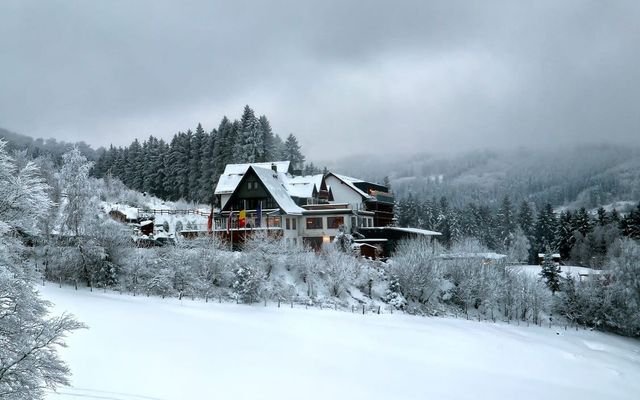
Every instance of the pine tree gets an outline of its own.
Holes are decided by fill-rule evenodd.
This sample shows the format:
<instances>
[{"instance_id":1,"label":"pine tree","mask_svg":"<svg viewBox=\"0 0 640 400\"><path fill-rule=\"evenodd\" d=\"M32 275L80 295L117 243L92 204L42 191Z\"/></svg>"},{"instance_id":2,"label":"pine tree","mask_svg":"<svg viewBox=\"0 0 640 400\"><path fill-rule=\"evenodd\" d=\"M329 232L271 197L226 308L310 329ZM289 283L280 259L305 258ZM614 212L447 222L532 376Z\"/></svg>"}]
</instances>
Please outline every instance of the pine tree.
<instances>
[{"instance_id":1,"label":"pine tree","mask_svg":"<svg viewBox=\"0 0 640 400\"><path fill-rule=\"evenodd\" d=\"M226 165L234 162L233 154L236 132L234 125L225 115L221 121L217 131L217 142L214 151L214 160L215 170L214 175L216 179L222 174Z\"/></svg>"},{"instance_id":2,"label":"pine tree","mask_svg":"<svg viewBox=\"0 0 640 400\"><path fill-rule=\"evenodd\" d=\"M610 221L605 209L603 207L599 207L597 211L597 222L600 226L604 226L608 224Z\"/></svg>"},{"instance_id":3,"label":"pine tree","mask_svg":"<svg viewBox=\"0 0 640 400\"><path fill-rule=\"evenodd\" d=\"M129 147L128 150L124 176L123 181L129 188L140 191L142 188L142 175L140 171L142 152L142 148L137 138L133 142Z\"/></svg>"},{"instance_id":4,"label":"pine tree","mask_svg":"<svg viewBox=\"0 0 640 400\"><path fill-rule=\"evenodd\" d=\"M567 210L561 213L558 224L557 239L555 246L558 250L562 259L566 260L570 257L571 251L575 243L573 216L571 211Z\"/></svg>"},{"instance_id":5,"label":"pine tree","mask_svg":"<svg viewBox=\"0 0 640 400\"><path fill-rule=\"evenodd\" d=\"M559 291L560 287L560 274L561 270L560 266L555 265L551 255L548 251L545 254L542 270L540 273L541 278L544 279L546 284L553 293Z\"/></svg>"},{"instance_id":6,"label":"pine tree","mask_svg":"<svg viewBox=\"0 0 640 400\"><path fill-rule=\"evenodd\" d=\"M206 136L206 141L203 145L201 157L199 190L198 193L198 201L205 203L211 203L213 200L213 194L215 189L216 181L219 175L215 175L216 170L215 159L215 153L217 137L217 131L214 129L210 134Z\"/></svg>"},{"instance_id":7,"label":"pine tree","mask_svg":"<svg viewBox=\"0 0 640 400\"><path fill-rule=\"evenodd\" d=\"M621 220L620 227L624 235L636 240L640 240L640 202L637 207Z\"/></svg>"},{"instance_id":8,"label":"pine tree","mask_svg":"<svg viewBox=\"0 0 640 400\"><path fill-rule=\"evenodd\" d=\"M511 202L508 196L504 196L502 203L497 215L497 226L499 238L499 250L504 251L509 248L515 232L516 224Z\"/></svg>"},{"instance_id":9,"label":"pine tree","mask_svg":"<svg viewBox=\"0 0 640 400\"><path fill-rule=\"evenodd\" d=\"M584 237L592 230L592 226L589 214L584 207L578 210L573 219L573 231L579 231Z\"/></svg>"},{"instance_id":10,"label":"pine tree","mask_svg":"<svg viewBox=\"0 0 640 400\"><path fill-rule=\"evenodd\" d=\"M523 201L520 206L518 217L518 223L521 228L529 240L531 241L535 233L533 212L530 205L527 201Z\"/></svg>"},{"instance_id":11,"label":"pine tree","mask_svg":"<svg viewBox=\"0 0 640 400\"><path fill-rule=\"evenodd\" d=\"M266 116L263 115L258 118L258 126L259 132L262 138L263 149L262 150L263 155L259 161L263 162L270 161L279 161L275 147L275 140L270 123Z\"/></svg>"},{"instance_id":12,"label":"pine tree","mask_svg":"<svg viewBox=\"0 0 640 400\"><path fill-rule=\"evenodd\" d=\"M255 116L254 111L246 104L240 123L240 129L237 140L234 147L234 158L236 162L247 163L251 163L258 162L264 159L264 145L262 133L260 132L258 120Z\"/></svg>"},{"instance_id":13,"label":"pine tree","mask_svg":"<svg viewBox=\"0 0 640 400\"><path fill-rule=\"evenodd\" d=\"M191 138L189 151L188 178L188 186L187 199L191 201L198 201L200 193L201 171L202 150L206 141L206 134L201 124L198 124L195 132Z\"/></svg>"},{"instance_id":14,"label":"pine tree","mask_svg":"<svg viewBox=\"0 0 640 400\"><path fill-rule=\"evenodd\" d=\"M556 242L556 219L551 204L547 203L539 214L535 226L535 251L542 251L551 248Z\"/></svg>"},{"instance_id":15,"label":"pine tree","mask_svg":"<svg viewBox=\"0 0 640 400\"><path fill-rule=\"evenodd\" d=\"M274 161L279 161L284 160L285 162L287 158L286 156L285 145L283 141L278 134L275 134L272 144L272 150L273 152L272 157Z\"/></svg>"},{"instance_id":16,"label":"pine tree","mask_svg":"<svg viewBox=\"0 0 640 400\"><path fill-rule=\"evenodd\" d=\"M284 159L291 161L291 166L293 170L301 170L305 161L305 158L301 151L301 149L297 139L292 133L287 138L284 145Z\"/></svg>"}]
</instances>

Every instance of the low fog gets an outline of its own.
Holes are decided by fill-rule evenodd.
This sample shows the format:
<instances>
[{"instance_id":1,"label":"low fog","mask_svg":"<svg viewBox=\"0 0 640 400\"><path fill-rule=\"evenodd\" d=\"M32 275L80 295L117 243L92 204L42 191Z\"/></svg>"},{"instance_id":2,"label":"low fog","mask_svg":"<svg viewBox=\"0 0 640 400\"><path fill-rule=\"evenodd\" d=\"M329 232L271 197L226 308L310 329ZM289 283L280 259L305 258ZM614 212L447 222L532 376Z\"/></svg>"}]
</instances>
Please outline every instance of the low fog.
<instances>
[{"instance_id":1,"label":"low fog","mask_svg":"<svg viewBox=\"0 0 640 400\"><path fill-rule=\"evenodd\" d=\"M269 117L275 133L285 136L294 132L310 160L331 160L358 153L379 155L530 146L563 146L576 143L640 143L640 113L636 112L640 86L640 4L636 1L543 1L526 4L517 2L386 1L234 2L190 1L181 3L154 0L97 2L75 1L3 1L0 5L0 127L32 136L86 142L93 146L120 145L151 135L166 139L201 122L207 131L215 128L224 114L237 119L246 103Z\"/></svg>"}]
</instances>

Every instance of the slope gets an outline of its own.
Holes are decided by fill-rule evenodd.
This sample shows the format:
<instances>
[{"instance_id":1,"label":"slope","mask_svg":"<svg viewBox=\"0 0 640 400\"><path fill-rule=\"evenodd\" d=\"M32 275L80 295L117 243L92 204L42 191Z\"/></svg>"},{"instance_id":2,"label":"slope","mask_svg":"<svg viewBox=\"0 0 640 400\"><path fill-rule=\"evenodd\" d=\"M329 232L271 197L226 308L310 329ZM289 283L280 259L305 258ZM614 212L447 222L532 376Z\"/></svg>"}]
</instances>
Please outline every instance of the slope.
<instances>
[{"instance_id":1,"label":"slope","mask_svg":"<svg viewBox=\"0 0 640 400\"><path fill-rule=\"evenodd\" d=\"M634 340L593 332L482 323L453 319L423 318L397 314L365 315L325 310L311 310L184 301L129 296L110 293L75 291L50 285L40 289L44 297L54 302L56 311L70 311L90 326L89 330L76 333L68 341L70 346L62 353L73 369L73 388L62 388L59 394L49 394L49 400L86 398L175 400L207 398L236 399L317 399L338 398L361 399L476 399L480 398L559 399L635 399L640 391L640 344Z\"/></svg>"}]
</instances>

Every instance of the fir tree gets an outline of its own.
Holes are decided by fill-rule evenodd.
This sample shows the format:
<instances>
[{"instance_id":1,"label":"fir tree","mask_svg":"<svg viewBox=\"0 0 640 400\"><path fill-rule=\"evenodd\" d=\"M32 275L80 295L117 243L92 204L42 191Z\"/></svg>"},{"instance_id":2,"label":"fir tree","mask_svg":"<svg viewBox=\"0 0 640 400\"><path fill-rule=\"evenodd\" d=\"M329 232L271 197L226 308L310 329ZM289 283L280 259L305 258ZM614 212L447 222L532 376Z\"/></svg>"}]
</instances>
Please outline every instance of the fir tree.
<instances>
[{"instance_id":1,"label":"fir tree","mask_svg":"<svg viewBox=\"0 0 640 400\"><path fill-rule=\"evenodd\" d=\"M556 242L556 219L551 204L547 203L539 214L535 227L535 241L536 251L538 251L552 247Z\"/></svg>"},{"instance_id":2,"label":"fir tree","mask_svg":"<svg viewBox=\"0 0 640 400\"><path fill-rule=\"evenodd\" d=\"M573 217L571 212L568 210L561 213L559 220L557 235L557 241L554 248L557 248L561 256L564 261L570 257L571 251L575 243L575 238L573 228Z\"/></svg>"},{"instance_id":3,"label":"fir tree","mask_svg":"<svg viewBox=\"0 0 640 400\"><path fill-rule=\"evenodd\" d=\"M297 170L301 170L305 160L305 158L301 151L301 148L296 137L291 133L287 138L284 145L284 158L290 161L292 169Z\"/></svg>"},{"instance_id":4,"label":"fir tree","mask_svg":"<svg viewBox=\"0 0 640 400\"><path fill-rule=\"evenodd\" d=\"M264 147L263 136L260 130L259 124L253 110L246 104L240 123L240 129L237 140L234 147L234 158L236 162L245 162L250 163L262 161L264 158Z\"/></svg>"},{"instance_id":5,"label":"fir tree","mask_svg":"<svg viewBox=\"0 0 640 400\"><path fill-rule=\"evenodd\" d=\"M553 293L559 291L560 287L560 278L561 268L555 264L552 258L552 253L546 252L541 272L540 273L541 278L545 281L546 284Z\"/></svg>"},{"instance_id":6,"label":"fir tree","mask_svg":"<svg viewBox=\"0 0 640 400\"><path fill-rule=\"evenodd\" d=\"M512 208L511 202L508 196L504 196L503 200L497 216L497 226L499 238L499 249L503 251L509 248L516 228L516 223Z\"/></svg>"},{"instance_id":7,"label":"fir tree","mask_svg":"<svg viewBox=\"0 0 640 400\"><path fill-rule=\"evenodd\" d=\"M262 143L263 147L262 152L262 156L259 161L263 162L268 161L278 161L279 159L275 146L275 140L270 123L266 116L263 115L258 118L258 127L259 133L262 138Z\"/></svg>"}]
</instances>

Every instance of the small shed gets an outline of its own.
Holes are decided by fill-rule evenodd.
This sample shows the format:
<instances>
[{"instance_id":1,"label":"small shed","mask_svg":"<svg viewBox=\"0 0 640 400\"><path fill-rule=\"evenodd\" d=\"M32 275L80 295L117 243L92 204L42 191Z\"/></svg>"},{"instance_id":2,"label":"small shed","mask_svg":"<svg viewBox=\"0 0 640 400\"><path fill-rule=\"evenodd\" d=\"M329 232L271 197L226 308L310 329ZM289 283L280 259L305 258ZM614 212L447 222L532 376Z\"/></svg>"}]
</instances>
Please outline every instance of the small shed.
<instances>
[{"instance_id":1,"label":"small shed","mask_svg":"<svg viewBox=\"0 0 640 400\"><path fill-rule=\"evenodd\" d=\"M150 236L153 234L154 230L154 221L152 220L145 220L147 221L142 221L140 224L140 230L141 234L145 235Z\"/></svg>"}]
</instances>

